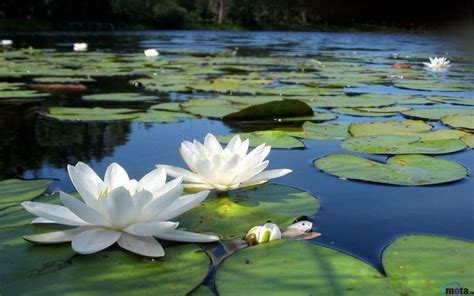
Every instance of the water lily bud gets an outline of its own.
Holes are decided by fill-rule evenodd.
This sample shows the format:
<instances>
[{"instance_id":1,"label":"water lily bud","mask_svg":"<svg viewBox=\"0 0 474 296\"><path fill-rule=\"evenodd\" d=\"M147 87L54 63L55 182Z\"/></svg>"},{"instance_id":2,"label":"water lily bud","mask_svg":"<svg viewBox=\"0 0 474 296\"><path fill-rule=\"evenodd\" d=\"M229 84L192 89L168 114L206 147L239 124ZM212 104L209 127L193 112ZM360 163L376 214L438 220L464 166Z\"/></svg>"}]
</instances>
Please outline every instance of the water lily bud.
<instances>
[{"instance_id":1,"label":"water lily bud","mask_svg":"<svg viewBox=\"0 0 474 296\"><path fill-rule=\"evenodd\" d=\"M155 57L159 55L159 52L155 49L146 49L148 50L144 50L144 55L147 57Z\"/></svg>"},{"instance_id":2,"label":"water lily bud","mask_svg":"<svg viewBox=\"0 0 474 296\"><path fill-rule=\"evenodd\" d=\"M86 43L74 43L73 48L74 51L87 51L88 47L88 44Z\"/></svg>"},{"instance_id":3,"label":"water lily bud","mask_svg":"<svg viewBox=\"0 0 474 296\"><path fill-rule=\"evenodd\" d=\"M247 234L245 238L246 242L250 245L265 243L271 241L281 239L281 232L279 228L276 224L272 223L267 223L262 226L256 226L251 229Z\"/></svg>"}]
</instances>

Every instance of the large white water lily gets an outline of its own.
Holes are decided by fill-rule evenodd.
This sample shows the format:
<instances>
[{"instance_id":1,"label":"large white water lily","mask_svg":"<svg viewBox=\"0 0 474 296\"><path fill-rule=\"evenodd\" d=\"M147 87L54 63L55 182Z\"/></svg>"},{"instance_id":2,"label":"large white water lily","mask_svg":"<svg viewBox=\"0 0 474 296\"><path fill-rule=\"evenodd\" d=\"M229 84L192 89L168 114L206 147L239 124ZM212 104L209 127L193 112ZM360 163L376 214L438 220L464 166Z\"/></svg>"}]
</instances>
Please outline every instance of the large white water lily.
<instances>
[{"instance_id":1,"label":"large white water lily","mask_svg":"<svg viewBox=\"0 0 474 296\"><path fill-rule=\"evenodd\" d=\"M449 67L450 67L450 61L448 60L444 57L437 57L431 58L432 57L429 58L430 62L431 63L423 62L424 66L432 70L443 70Z\"/></svg>"},{"instance_id":2,"label":"large white water lily","mask_svg":"<svg viewBox=\"0 0 474 296\"><path fill-rule=\"evenodd\" d=\"M3 39L5 40L1 40L1 45L4 46L11 46L13 43L13 41L8 39Z\"/></svg>"},{"instance_id":3,"label":"large white water lily","mask_svg":"<svg viewBox=\"0 0 474 296\"><path fill-rule=\"evenodd\" d=\"M155 57L159 55L159 52L155 49L148 49L144 50L144 55L147 57Z\"/></svg>"},{"instance_id":4,"label":"large white water lily","mask_svg":"<svg viewBox=\"0 0 474 296\"><path fill-rule=\"evenodd\" d=\"M177 229L178 222L169 221L194 207L205 199L210 191L205 191L194 194L180 196L183 191L182 178L178 178L166 183L166 172L162 169L155 169L138 181L130 180L126 172L120 165L113 163L107 169L103 180L86 164L80 162L75 166L68 166L69 175L82 200L60 191L60 199L64 206L32 202L23 202L22 206L29 212L39 217L31 223L54 223L78 227L68 230L36 235L24 236L26 240L36 243L55 243L72 242L72 248L79 254L91 254L102 250L116 243L123 248L132 252L149 257L159 257L165 254L163 248L155 238L184 242L210 242L220 240L217 236L189 232Z\"/></svg>"},{"instance_id":5,"label":"large white water lily","mask_svg":"<svg viewBox=\"0 0 474 296\"><path fill-rule=\"evenodd\" d=\"M177 167L165 165L158 165L157 168L164 168L168 175L175 177L183 176L184 181L189 182L184 186L199 189L214 189L218 191L227 191L242 187L251 186L266 183L269 179L281 177L291 172L289 169L279 169L264 171L270 162L264 159L270 154L271 147L264 144L260 145L248 153L249 140L242 141L238 135L233 137L225 148L221 146L215 136L211 134L207 134L203 144L198 141L194 140L193 143L186 141L182 142L179 150L183 159L191 171Z\"/></svg>"},{"instance_id":6,"label":"large white water lily","mask_svg":"<svg viewBox=\"0 0 474 296\"><path fill-rule=\"evenodd\" d=\"M280 229L276 224L272 223L267 223L262 226L256 226L249 230L246 235L245 239L249 245L265 243L275 240L281 239L282 235Z\"/></svg>"},{"instance_id":7,"label":"large white water lily","mask_svg":"<svg viewBox=\"0 0 474 296\"><path fill-rule=\"evenodd\" d=\"M88 47L88 44L86 43L74 43L73 48L74 51L87 51Z\"/></svg>"}]
</instances>

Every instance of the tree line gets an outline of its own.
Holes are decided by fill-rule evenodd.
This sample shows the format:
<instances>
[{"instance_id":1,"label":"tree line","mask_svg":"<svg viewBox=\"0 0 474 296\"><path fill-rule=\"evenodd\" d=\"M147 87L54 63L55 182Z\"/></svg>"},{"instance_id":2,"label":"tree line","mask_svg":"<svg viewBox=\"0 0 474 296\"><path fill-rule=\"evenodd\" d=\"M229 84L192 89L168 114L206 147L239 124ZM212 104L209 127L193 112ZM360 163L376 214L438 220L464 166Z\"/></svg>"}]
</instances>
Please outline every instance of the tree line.
<instances>
[{"instance_id":1,"label":"tree line","mask_svg":"<svg viewBox=\"0 0 474 296\"><path fill-rule=\"evenodd\" d=\"M311 27L313 25L335 25L372 24L394 26L438 25L445 22L456 21L472 22L474 14L473 0L459 0L449 5L437 5L430 1L410 1L406 0L390 1L371 0L363 1L334 0L330 1L314 0L2 0L0 4L0 19L16 19L39 20L54 22L92 22L96 21L116 23L128 26L141 26L145 28L165 28L169 29L217 27L224 28L259 29L285 29Z\"/></svg>"}]
</instances>

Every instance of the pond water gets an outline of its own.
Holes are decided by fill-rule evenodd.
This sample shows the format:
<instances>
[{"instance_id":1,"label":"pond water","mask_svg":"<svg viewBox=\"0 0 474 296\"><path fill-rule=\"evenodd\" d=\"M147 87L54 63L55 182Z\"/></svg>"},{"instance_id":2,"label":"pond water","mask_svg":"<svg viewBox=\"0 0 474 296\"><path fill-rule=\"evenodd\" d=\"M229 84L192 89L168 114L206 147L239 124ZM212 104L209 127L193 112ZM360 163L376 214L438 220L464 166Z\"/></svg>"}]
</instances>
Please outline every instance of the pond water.
<instances>
[{"instance_id":1,"label":"pond water","mask_svg":"<svg viewBox=\"0 0 474 296\"><path fill-rule=\"evenodd\" d=\"M69 53L74 42L83 41L89 43L89 53L123 54L135 62L142 58L142 51L147 48L156 48L161 51L160 60L192 59L199 61L209 54L225 59L248 58L250 70L227 75L246 75L250 72L256 72L263 77L266 72L283 73L303 65L305 60L316 60L327 64L327 68L348 64L377 71L382 75L420 75L434 86L446 86L448 91L430 91L405 88L388 83L376 83L361 76L361 81L357 81L357 74L346 78L336 71L328 83L337 83L339 79L353 79L355 87L327 88L342 93L366 93L402 96L436 96L462 98L474 100L474 58L455 42L438 37L403 34L359 33L341 33L153 31L149 32L119 32L107 34L56 33L27 34L8 36L15 41L15 48L49 49L53 53ZM55 178L51 190L74 191L67 174L66 165L82 161L89 163L101 176L110 162L118 162L126 168L131 177L139 178L159 163L185 167L177 150L181 141L195 139L202 140L208 132L217 135L262 130L261 125L227 123L217 119L205 118L190 118L177 123L147 123L123 121L103 122L58 121L38 114L53 106L91 107L95 106L145 109L152 104L145 102L129 103L81 101L81 95L100 93L137 92L160 96L153 104L192 98L217 97L216 93L194 92L155 92L127 82L133 79L149 76L137 72L128 77L124 73L95 77L95 82L85 83L88 91L72 94L54 93L43 101L21 104L5 103L0 105L0 178ZM316 231L324 234L312 242L352 254L381 269L380 255L384 247L399 236L413 233L436 234L474 241L473 202L474 182L470 176L455 182L423 186L398 186L339 179L314 167L313 160L335 153L348 153L340 145L340 141L303 139L305 149L273 149L269 157L271 168L290 168L294 172L273 182L301 188L320 198L321 210L312 218ZM453 63L448 71L433 74L423 69L420 63L435 55L448 57ZM436 155L437 158L451 160L462 164L470 170L474 167L474 153L470 148L455 153ZM396 120L407 118L397 113L388 117L366 117L337 114L338 118L327 123ZM3 72L0 81L31 83L32 79L46 74L34 75L35 65L31 64L33 75L8 75ZM389 67L395 63L410 63L413 70L394 70ZM464 82L471 87L452 92L450 83ZM264 63L257 65L259 59L278 59L270 71ZM359 154L367 158L383 162L387 155ZM472 107L440 102L435 107L457 107L468 110ZM430 121L438 130L447 128L438 121ZM433 106L406 104L407 107L424 108ZM282 124L271 124L263 128L276 128ZM331 112L326 109L317 109L322 112Z\"/></svg>"}]
</instances>

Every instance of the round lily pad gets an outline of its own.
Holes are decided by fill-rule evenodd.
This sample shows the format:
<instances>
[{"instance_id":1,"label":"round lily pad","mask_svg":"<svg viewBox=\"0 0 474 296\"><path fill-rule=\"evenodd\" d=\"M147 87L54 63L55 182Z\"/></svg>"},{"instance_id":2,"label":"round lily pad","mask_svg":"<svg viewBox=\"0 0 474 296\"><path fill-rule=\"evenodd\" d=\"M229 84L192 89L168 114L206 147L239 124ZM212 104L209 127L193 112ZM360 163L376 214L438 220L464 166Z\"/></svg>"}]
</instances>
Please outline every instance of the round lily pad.
<instances>
[{"instance_id":1,"label":"round lily pad","mask_svg":"<svg viewBox=\"0 0 474 296\"><path fill-rule=\"evenodd\" d=\"M43 194L51 183L52 181L48 179L28 180L10 179L0 181L0 210L4 209L11 206L17 205L24 201L30 200Z\"/></svg>"},{"instance_id":2,"label":"round lily pad","mask_svg":"<svg viewBox=\"0 0 474 296\"><path fill-rule=\"evenodd\" d=\"M443 103L457 105L474 106L474 101L472 98L454 97L429 97L429 101L430 100L437 103Z\"/></svg>"},{"instance_id":3,"label":"round lily pad","mask_svg":"<svg viewBox=\"0 0 474 296\"><path fill-rule=\"evenodd\" d=\"M35 82L42 83L77 83L90 82L94 81L94 79L89 77L64 77L58 76L60 77L37 77L33 78L34 83Z\"/></svg>"},{"instance_id":4,"label":"round lily pad","mask_svg":"<svg viewBox=\"0 0 474 296\"><path fill-rule=\"evenodd\" d=\"M146 96L136 93L108 93L106 94L99 94L87 95L82 97L83 100L92 101L103 101L124 102L132 102L149 101L157 99L157 97L151 96Z\"/></svg>"},{"instance_id":5,"label":"round lily pad","mask_svg":"<svg viewBox=\"0 0 474 296\"><path fill-rule=\"evenodd\" d=\"M321 96L314 99L309 99L305 100L310 106L315 107L337 108L344 107L376 107L393 105L395 102L394 98L377 97L347 96L327 96L323 97Z\"/></svg>"},{"instance_id":6,"label":"round lily pad","mask_svg":"<svg viewBox=\"0 0 474 296\"><path fill-rule=\"evenodd\" d=\"M398 295L392 288L387 280L375 269L362 261L351 256L326 247L311 244L307 242L287 240L279 240L246 248L237 252L225 260L218 269L216 276L216 286L221 295L262 295L275 293L281 295Z\"/></svg>"},{"instance_id":7,"label":"round lily pad","mask_svg":"<svg viewBox=\"0 0 474 296\"><path fill-rule=\"evenodd\" d=\"M458 129L474 131L474 114L469 114L465 115L459 114L455 114L457 115L448 115L441 118L442 123Z\"/></svg>"},{"instance_id":8,"label":"round lily pad","mask_svg":"<svg viewBox=\"0 0 474 296\"><path fill-rule=\"evenodd\" d=\"M319 208L319 204L317 198L303 191L290 187L280 185L270 184L256 188L252 188L239 190L228 193L224 196L218 196L213 192L209 195L203 203L178 218L181 227L192 229L197 232L209 232L214 233L225 239L232 239L242 237L251 228L256 225L259 225L269 220L279 225L290 225L294 219L303 215L313 215Z\"/></svg>"},{"instance_id":9,"label":"round lily pad","mask_svg":"<svg viewBox=\"0 0 474 296\"><path fill-rule=\"evenodd\" d=\"M378 135L374 136L355 137L347 139L342 142L341 146L346 149L359 152L375 154L439 154L450 153L462 150L466 148L465 144L461 141L457 139L437 140L427 140L423 141L419 136L411 135Z\"/></svg>"},{"instance_id":10,"label":"round lily pad","mask_svg":"<svg viewBox=\"0 0 474 296\"><path fill-rule=\"evenodd\" d=\"M474 135L469 133L466 133L465 135L460 138L469 148L474 148Z\"/></svg>"},{"instance_id":11,"label":"round lily pad","mask_svg":"<svg viewBox=\"0 0 474 296\"><path fill-rule=\"evenodd\" d=\"M439 120L443 117L449 115L461 114L462 115L474 115L474 108L453 108L440 107L436 108L432 108L414 109L407 111L401 113L407 116L412 117L431 120Z\"/></svg>"},{"instance_id":12,"label":"round lily pad","mask_svg":"<svg viewBox=\"0 0 474 296\"><path fill-rule=\"evenodd\" d=\"M351 136L348 132L349 123L334 123L330 124L326 123L323 124L319 123L305 122L303 125L303 130L306 132L320 134L324 135L332 139L343 139L347 138Z\"/></svg>"},{"instance_id":13,"label":"round lily pad","mask_svg":"<svg viewBox=\"0 0 474 296\"><path fill-rule=\"evenodd\" d=\"M46 226L29 226L0 229L0 238L2 242L0 249L1 279L0 286L1 292L10 295L26 294L31 295L43 294L54 295L66 294L71 295L102 295L106 293L122 294L125 290L128 295L142 295L146 294L165 295L184 295L195 287L200 284L206 275L209 267L209 257L196 246L191 244L174 247L165 248L166 255L162 258L153 260L141 257L118 248L104 251L90 255L76 255L69 244L35 246L23 240L22 236L31 233L33 228L41 228L44 233Z\"/></svg>"},{"instance_id":14,"label":"round lily pad","mask_svg":"<svg viewBox=\"0 0 474 296\"><path fill-rule=\"evenodd\" d=\"M399 155L388 158L385 164L377 162L350 154L334 154L315 160L315 166L325 172L339 177L358 180L396 185L413 186L434 184L450 182L461 179L467 176L467 169L463 166L457 163L451 161L439 159L423 155Z\"/></svg>"},{"instance_id":15,"label":"round lily pad","mask_svg":"<svg viewBox=\"0 0 474 296\"><path fill-rule=\"evenodd\" d=\"M181 107L180 103L176 102L169 102L167 103L162 103L151 106L150 109L154 110L158 110L175 111L181 111Z\"/></svg>"},{"instance_id":16,"label":"round lily pad","mask_svg":"<svg viewBox=\"0 0 474 296\"><path fill-rule=\"evenodd\" d=\"M441 81L433 79L429 80L424 80L402 79L398 79L394 82L394 86L401 88L405 88L410 89L428 91L462 91L472 89L472 85L465 83L451 82Z\"/></svg>"},{"instance_id":17,"label":"round lily pad","mask_svg":"<svg viewBox=\"0 0 474 296\"><path fill-rule=\"evenodd\" d=\"M242 105L234 104L226 100L220 99L192 99L181 104L184 111L200 116L204 117L217 118L221 118L227 115L232 113L237 112L246 107L248 105Z\"/></svg>"},{"instance_id":18,"label":"round lily pad","mask_svg":"<svg viewBox=\"0 0 474 296\"><path fill-rule=\"evenodd\" d=\"M331 111L341 114L354 116L367 117L386 117L393 116L397 114L397 112L367 112L359 109L353 108L333 108L335 109L331 109Z\"/></svg>"},{"instance_id":19,"label":"round lily pad","mask_svg":"<svg viewBox=\"0 0 474 296\"><path fill-rule=\"evenodd\" d=\"M95 107L96 108L87 108L65 107L51 107L48 113L45 113L44 116L55 119L59 120L70 121L107 121L124 120L128 120L133 119L139 116L138 113L132 113L136 111L132 109L117 108L115 109Z\"/></svg>"},{"instance_id":20,"label":"round lily pad","mask_svg":"<svg viewBox=\"0 0 474 296\"><path fill-rule=\"evenodd\" d=\"M352 123L349 127L349 133L356 137L375 135L404 135L414 133L418 133L430 131L432 128L432 126L420 120L410 120L396 121L390 120L388 121L360 122L356 123Z\"/></svg>"},{"instance_id":21,"label":"round lily pad","mask_svg":"<svg viewBox=\"0 0 474 296\"><path fill-rule=\"evenodd\" d=\"M21 98L30 98L45 97L50 95L45 93L41 93L31 90L2 90L0 93L0 100L6 99Z\"/></svg>"},{"instance_id":22,"label":"round lily pad","mask_svg":"<svg viewBox=\"0 0 474 296\"><path fill-rule=\"evenodd\" d=\"M457 293L449 289L458 288L468 288L471 292L474 288L474 243L450 238L425 235L410 235L398 239L387 247L383 253L383 264L389 280L393 287L402 295L460 295L465 293Z\"/></svg>"},{"instance_id":23,"label":"round lily pad","mask_svg":"<svg viewBox=\"0 0 474 296\"><path fill-rule=\"evenodd\" d=\"M284 100L273 101L261 104L250 106L236 112L225 115L223 119L232 121L239 120L244 120L269 119L291 117L297 117L312 116L314 112L310 106L303 102L299 100L289 99L282 99Z\"/></svg>"},{"instance_id":24,"label":"round lily pad","mask_svg":"<svg viewBox=\"0 0 474 296\"><path fill-rule=\"evenodd\" d=\"M239 134L242 139L249 139L250 145L251 147L255 147L259 145L264 143L271 146L273 148L289 149L296 148L304 148L305 146L302 142L294 137L292 132L283 131L277 130L270 130L268 131L259 131L248 133L243 133ZM232 134L227 135L218 137L219 142L223 143L227 143L236 135Z\"/></svg>"}]
</instances>

